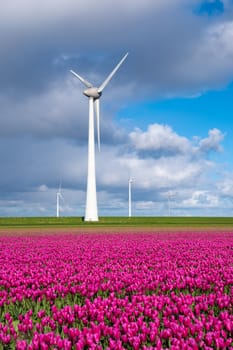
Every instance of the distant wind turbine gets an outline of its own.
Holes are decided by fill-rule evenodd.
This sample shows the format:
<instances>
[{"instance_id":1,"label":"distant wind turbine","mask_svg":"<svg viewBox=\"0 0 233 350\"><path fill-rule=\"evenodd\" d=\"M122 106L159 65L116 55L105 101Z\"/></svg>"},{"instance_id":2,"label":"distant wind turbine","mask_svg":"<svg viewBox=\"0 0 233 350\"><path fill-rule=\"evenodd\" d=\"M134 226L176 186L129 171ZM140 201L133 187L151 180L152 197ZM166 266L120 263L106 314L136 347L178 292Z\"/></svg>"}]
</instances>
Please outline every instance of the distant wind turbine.
<instances>
[{"instance_id":1,"label":"distant wind turbine","mask_svg":"<svg viewBox=\"0 0 233 350\"><path fill-rule=\"evenodd\" d=\"M60 199L61 199L65 200L64 199L61 193L61 184L60 184L58 192L56 194L56 216L59 217L60 215Z\"/></svg>"},{"instance_id":2,"label":"distant wind turbine","mask_svg":"<svg viewBox=\"0 0 233 350\"><path fill-rule=\"evenodd\" d=\"M168 203L168 215L171 216L172 216L172 210L171 205L175 195L174 194L174 193L170 191L167 193Z\"/></svg>"},{"instance_id":3,"label":"distant wind turbine","mask_svg":"<svg viewBox=\"0 0 233 350\"><path fill-rule=\"evenodd\" d=\"M132 205L131 192L132 188L133 178L130 177L128 181L128 204L129 208L127 209L129 209L128 216L131 217L132 215Z\"/></svg>"},{"instance_id":4,"label":"distant wind turbine","mask_svg":"<svg viewBox=\"0 0 233 350\"><path fill-rule=\"evenodd\" d=\"M95 151L94 128L94 110L95 108L97 127L97 132L98 148L100 152L100 123L99 100L104 89L122 64L128 55L128 52L125 55L113 70L99 87L95 87L88 81L82 77L72 70L69 71L84 84L88 88L83 91L83 94L89 98L89 120L88 143L88 164L87 183L86 204L85 217L85 221L98 221L97 197L96 192L96 183L95 160Z\"/></svg>"}]
</instances>

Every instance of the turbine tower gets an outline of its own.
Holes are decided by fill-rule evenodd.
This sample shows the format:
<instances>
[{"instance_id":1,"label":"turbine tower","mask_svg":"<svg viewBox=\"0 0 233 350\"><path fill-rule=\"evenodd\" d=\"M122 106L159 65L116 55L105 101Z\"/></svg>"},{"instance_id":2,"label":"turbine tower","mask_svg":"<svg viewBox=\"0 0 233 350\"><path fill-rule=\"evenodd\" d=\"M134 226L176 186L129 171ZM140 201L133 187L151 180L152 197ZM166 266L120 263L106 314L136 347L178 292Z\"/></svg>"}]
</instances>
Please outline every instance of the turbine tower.
<instances>
[{"instance_id":1,"label":"turbine tower","mask_svg":"<svg viewBox=\"0 0 233 350\"><path fill-rule=\"evenodd\" d=\"M174 195L173 192L169 191L167 194L168 202L168 215L169 217L173 215L172 212L172 207L171 207L173 199L174 199Z\"/></svg>"},{"instance_id":2,"label":"turbine tower","mask_svg":"<svg viewBox=\"0 0 233 350\"><path fill-rule=\"evenodd\" d=\"M64 199L61 193L61 186L60 184L58 192L56 194L56 216L59 217L60 215L60 199L61 199L65 200Z\"/></svg>"},{"instance_id":3,"label":"turbine tower","mask_svg":"<svg viewBox=\"0 0 233 350\"><path fill-rule=\"evenodd\" d=\"M69 71L84 84L88 88L83 91L83 94L89 98L89 120L88 143L88 160L87 183L86 204L85 217L85 221L98 221L97 195L96 194L96 184L95 161L95 151L94 128L94 109L96 114L97 134L98 148L100 152L100 123L99 100L101 96L104 89L107 85L116 72L122 64L128 55L128 52L125 55L113 70L99 87L95 87L88 81L82 77L72 70Z\"/></svg>"},{"instance_id":4,"label":"turbine tower","mask_svg":"<svg viewBox=\"0 0 233 350\"><path fill-rule=\"evenodd\" d=\"M131 217L132 215L132 205L131 194L131 190L133 179L130 177L128 181L128 197L129 201L128 203L129 207L128 210L129 208L128 216Z\"/></svg>"}]
</instances>

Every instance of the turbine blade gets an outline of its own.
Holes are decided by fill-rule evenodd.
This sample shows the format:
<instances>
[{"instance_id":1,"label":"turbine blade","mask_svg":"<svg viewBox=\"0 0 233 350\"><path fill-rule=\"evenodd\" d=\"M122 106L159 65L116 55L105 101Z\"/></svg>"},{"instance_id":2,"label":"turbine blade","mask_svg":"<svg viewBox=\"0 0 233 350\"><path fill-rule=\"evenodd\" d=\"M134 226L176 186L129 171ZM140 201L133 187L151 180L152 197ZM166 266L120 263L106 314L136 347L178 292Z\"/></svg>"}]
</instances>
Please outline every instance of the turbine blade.
<instances>
[{"instance_id":1,"label":"turbine blade","mask_svg":"<svg viewBox=\"0 0 233 350\"><path fill-rule=\"evenodd\" d=\"M94 102L96 115L97 127L97 133L98 147L99 153L100 151L100 114L99 99L96 99Z\"/></svg>"},{"instance_id":2,"label":"turbine blade","mask_svg":"<svg viewBox=\"0 0 233 350\"><path fill-rule=\"evenodd\" d=\"M60 180L58 193L60 194L61 192L61 182Z\"/></svg>"},{"instance_id":3,"label":"turbine blade","mask_svg":"<svg viewBox=\"0 0 233 350\"><path fill-rule=\"evenodd\" d=\"M59 192L58 191L57 196L63 200L64 203L65 201L65 200L61 192Z\"/></svg>"},{"instance_id":4,"label":"turbine blade","mask_svg":"<svg viewBox=\"0 0 233 350\"><path fill-rule=\"evenodd\" d=\"M106 79L100 86L98 89L98 92L102 92L111 79L122 64L127 57L128 55L128 53L125 54L125 55L113 70Z\"/></svg>"},{"instance_id":5,"label":"turbine blade","mask_svg":"<svg viewBox=\"0 0 233 350\"><path fill-rule=\"evenodd\" d=\"M70 70L71 73L82 82L85 86L89 88L93 87L93 85L89 82L83 78L75 72L72 70Z\"/></svg>"}]
</instances>

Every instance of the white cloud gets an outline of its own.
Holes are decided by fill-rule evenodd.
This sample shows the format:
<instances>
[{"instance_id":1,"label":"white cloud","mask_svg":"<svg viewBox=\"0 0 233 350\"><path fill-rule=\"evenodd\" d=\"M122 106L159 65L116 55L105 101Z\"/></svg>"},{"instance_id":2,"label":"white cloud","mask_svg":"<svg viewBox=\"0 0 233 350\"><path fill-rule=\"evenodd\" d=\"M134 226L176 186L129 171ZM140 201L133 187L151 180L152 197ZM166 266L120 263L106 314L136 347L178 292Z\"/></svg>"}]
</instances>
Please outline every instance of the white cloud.
<instances>
[{"instance_id":1,"label":"white cloud","mask_svg":"<svg viewBox=\"0 0 233 350\"><path fill-rule=\"evenodd\" d=\"M190 141L186 138L180 136L171 129L172 128L167 125L153 124L148 127L147 131L143 132L141 129L136 129L129 135L133 145L139 151L151 151L157 153L166 155L166 154L170 155L179 154L184 154L191 151L191 145Z\"/></svg>"},{"instance_id":2,"label":"white cloud","mask_svg":"<svg viewBox=\"0 0 233 350\"><path fill-rule=\"evenodd\" d=\"M218 151L222 151L222 146L221 148L220 142L224 139L224 135L221 131L216 128L209 130L208 135L208 137L201 140L200 139L199 146L199 150L203 152L215 151L220 152Z\"/></svg>"},{"instance_id":3,"label":"white cloud","mask_svg":"<svg viewBox=\"0 0 233 350\"><path fill-rule=\"evenodd\" d=\"M221 179L217 182L217 186L219 193L220 193L224 196L232 199L233 197L233 173L230 172L223 175Z\"/></svg>"},{"instance_id":4,"label":"white cloud","mask_svg":"<svg viewBox=\"0 0 233 350\"><path fill-rule=\"evenodd\" d=\"M44 184L43 184L39 186L38 189L39 192L47 192L48 191L48 187Z\"/></svg>"},{"instance_id":5,"label":"white cloud","mask_svg":"<svg viewBox=\"0 0 233 350\"><path fill-rule=\"evenodd\" d=\"M213 170L213 163L208 160L208 153L198 152L193 156L196 149L191 139L181 137L169 127L156 124L153 128L149 126L145 133L149 133L148 138L155 133L154 127L161 131L161 142L166 139L166 132L169 140L167 144L168 149L177 148L180 143L186 145L185 152L168 155L166 147L162 147L159 157L143 157L137 151L138 143L135 148L129 147L127 143L123 145L103 145L100 153L96 153L97 187L101 205L106 213L106 202L112 213L115 202L117 210L126 208L128 181L129 176L133 176L135 180L133 184L134 200L139 203L156 202L162 199L162 194L170 189L179 191L179 189L190 191L195 188L205 186L209 182L208 173ZM63 209L66 214L75 212L75 202L81 212L85 204L85 198L87 166L87 146L84 147L78 144L72 144L64 139L45 140L32 143L30 138L24 138L22 142L19 138L17 145L17 154L14 147L8 154L8 162L2 172L1 185L6 189L2 192L7 200L18 198L20 193L25 203L32 200L33 204L30 210L42 207L47 209L46 213L51 213L51 203L55 203L55 194L61 180L65 202ZM153 140L149 141L148 147L155 147ZM138 210L142 207L146 210L146 204L137 206ZM2 140L0 150L4 150L4 140ZM17 170L17 174L11 170L12 164ZM154 210L158 208L161 212L161 207L155 205ZM219 147L212 147L215 152ZM140 148L146 145L140 143ZM218 137L219 143L222 138ZM38 200L38 207L35 200ZM78 195L77 190L81 191Z\"/></svg>"},{"instance_id":6,"label":"white cloud","mask_svg":"<svg viewBox=\"0 0 233 350\"><path fill-rule=\"evenodd\" d=\"M205 190L197 190L199 191L195 191L192 193L190 198L183 200L182 204L184 207L195 208L217 208L220 204L218 195Z\"/></svg>"},{"instance_id":7,"label":"white cloud","mask_svg":"<svg viewBox=\"0 0 233 350\"><path fill-rule=\"evenodd\" d=\"M151 124L146 131L141 131L143 130L137 128L132 132L129 135L132 144L141 156L144 157L148 156L152 158L166 157L179 156L177 155L191 157L194 155L199 156L198 153L208 153L212 151L218 152L222 151L222 147L220 143L224 138L224 134L220 130L216 128L209 130L207 138L199 139L195 137L191 140L185 137L183 137L174 132L170 126L157 124Z\"/></svg>"},{"instance_id":8,"label":"white cloud","mask_svg":"<svg viewBox=\"0 0 233 350\"><path fill-rule=\"evenodd\" d=\"M222 135L220 131L216 129L209 131L209 137L203 139L198 141L201 146L197 146L195 142L191 139L182 137L173 131L171 127L157 124L149 125L145 132L139 129L129 134L130 137L131 147L118 148L114 147L104 147L97 159L97 165L98 183L102 186L110 186L114 188L120 188L127 185L128 176L133 176L135 180L134 186L139 189L162 191L167 188L177 188L181 187L190 188L201 183L208 173L214 169L214 163L208 160L208 155L209 151L218 151L222 139Z\"/></svg>"}]
</instances>

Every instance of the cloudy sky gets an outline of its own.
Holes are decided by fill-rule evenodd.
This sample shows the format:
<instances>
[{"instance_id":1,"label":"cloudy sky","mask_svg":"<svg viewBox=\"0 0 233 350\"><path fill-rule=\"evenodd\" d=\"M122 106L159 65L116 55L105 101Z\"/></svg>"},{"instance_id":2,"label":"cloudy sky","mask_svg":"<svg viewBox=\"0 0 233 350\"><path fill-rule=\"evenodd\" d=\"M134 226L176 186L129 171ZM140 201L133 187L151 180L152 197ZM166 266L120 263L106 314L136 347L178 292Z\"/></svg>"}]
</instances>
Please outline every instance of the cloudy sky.
<instances>
[{"instance_id":1,"label":"cloudy sky","mask_svg":"<svg viewBox=\"0 0 233 350\"><path fill-rule=\"evenodd\" d=\"M107 87L101 99L101 153L96 152L96 163L99 215L128 215L128 176L135 178L132 187L133 215L168 215L170 210L171 215L202 215L233 216L233 210L233 0L119 0L113 4L110 0L20 0L7 0L0 3L0 216L54 216L56 212L56 193L61 181L64 200L62 204L62 215L84 215L86 190L87 155L88 101L82 93L83 85L69 73L69 69L74 70L98 87L125 53L129 51L129 56Z\"/></svg>"}]
</instances>

